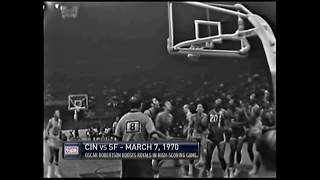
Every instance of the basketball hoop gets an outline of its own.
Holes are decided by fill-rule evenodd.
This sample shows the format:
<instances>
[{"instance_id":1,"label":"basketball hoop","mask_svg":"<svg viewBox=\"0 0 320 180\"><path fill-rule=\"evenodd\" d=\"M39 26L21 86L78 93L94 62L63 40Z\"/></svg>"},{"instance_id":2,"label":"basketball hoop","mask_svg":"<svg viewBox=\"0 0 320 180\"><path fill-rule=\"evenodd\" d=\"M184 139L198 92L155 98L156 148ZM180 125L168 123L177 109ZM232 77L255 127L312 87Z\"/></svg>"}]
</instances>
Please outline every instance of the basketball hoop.
<instances>
[{"instance_id":1,"label":"basketball hoop","mask_svg":"<svg viewBox=\"0 0 320 180\"><path fill-rule=\"evenodd\" d=\"M246 57L251 48L247 38L257 36L262 43L272 77L274 96L274 101L276 104L276 39L272 30L268 23L260 16L249 11L246 7L241 4L228 5L198 2L182 2L180 3L208 10L212 10L238 17L238 30L230 34L224 34L221 30L221 24L219 21L205 20L194 20L195 35L194 39L187 40L174 44L173 12L173 2L168 2L168 20L169 36L167 40L167 49L170 55L187 55L188 59L194 60L198 56L218 56L240 58ZM218 35L210 35L206 37L199 37L199 24L203 24L208 26L213 25L218 27ZM223 49L215 49L214 43L223 44L223 40L240 41L241 45L241 48L237 50ZM246 18L253 27L253 28L246 29L244 26L244 21ZM194 46L199 46L199 45L206 48L191 48ZM230 8L235 10L228 9Z\"/></svg>"},{"instance_id":2,"label":"basketball hoop","mask_svg":"<svg viewBox=\"0 0 320 180\"><path fill-rule=\"evenodd\" d=\"M84 94L80 94L76 95L69 95L68 98L68 110L70 110L74 111L74 120L78 120L78 112L80 112L80 110L88 109L88 95Z\"/></svg>"}]
</instances>

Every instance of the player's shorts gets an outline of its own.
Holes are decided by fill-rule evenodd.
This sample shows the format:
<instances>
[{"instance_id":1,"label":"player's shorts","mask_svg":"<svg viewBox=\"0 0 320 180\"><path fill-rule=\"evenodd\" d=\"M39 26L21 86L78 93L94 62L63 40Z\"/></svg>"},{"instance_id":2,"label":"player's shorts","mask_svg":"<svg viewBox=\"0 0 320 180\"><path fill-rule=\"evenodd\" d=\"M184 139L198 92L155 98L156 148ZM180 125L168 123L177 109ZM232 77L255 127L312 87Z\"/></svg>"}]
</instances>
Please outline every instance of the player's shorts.
<instances>
[{"instance_id":1,"label":"player's shorts","mask_svg":"<svg viewBox=\"0 0 320 180\"><path fill-rule=\"evenodd\" d=\"M204 132L200 133L194 132L191 137L192 139L193 140L199 142L201 145L201 141L205 138L207 137L207 132Z\"/></svg>"},{"instance_id":2,"label":"player's shorts","mask_svg":"<svg viewBox=\"0 0 320 180\"><path fill-rule=\"evenodd\" d=\"M244 129L237 128L233 128L231 134L231 139L238 139L245 136L245 132Z\"/></svg>"},{"instance_id":3,"label":"player's shorts","mask_svg":"<svg viewBox=\"0 0 320 180\"><path fill-rule=\"evenodd\" d=\"M253 143L262 135L260 134L252 134L248 133L245 137L245 141L248 142L252 142Z\"/></svg>"},{"instance_id":4,"label":"player's shorts","mask_svg":"<svg viewBox=\"0 0 320 180\"><path fill-rule=\"evenodd\" d=\"M228 131L224 133L225 135L225 141L228 142L229 142L232 136L232 132Z\"/></svg>"},{"instance_id":5,"label":"player's shorts","mask_svg":"<svg viewBox=\"0 0 320 180\"><path fill-rule=\"evenodd\" d=\"M49 138L46 142L48 146L49 147L58 148L62 146L62 141L56 138Z\"/></svg>"},{"instance_id":6,"label":"player's shorts","mask_svg":"<svg viewBox=\"0 0 320 180\"><path fill-rule=\"evenodd\" d=\"M262 132L260 131L253 130L249 130L247 134L248 138L252 138L255 139L261 136L262 134Z\"/></svg>"},{"instance_id":7,"label":"player's shorts","mask_svg":"<svg viewBox=\"0 0 320 180\"><path fill-rule=\"evenodd\" d=\"M227 141L227 137L226 137L225 133L215 133L217 134L213 133L209 133L208 138L209 140L216 144L223 143L221 142L225 142Z\"/></svg>"}]
</instances>

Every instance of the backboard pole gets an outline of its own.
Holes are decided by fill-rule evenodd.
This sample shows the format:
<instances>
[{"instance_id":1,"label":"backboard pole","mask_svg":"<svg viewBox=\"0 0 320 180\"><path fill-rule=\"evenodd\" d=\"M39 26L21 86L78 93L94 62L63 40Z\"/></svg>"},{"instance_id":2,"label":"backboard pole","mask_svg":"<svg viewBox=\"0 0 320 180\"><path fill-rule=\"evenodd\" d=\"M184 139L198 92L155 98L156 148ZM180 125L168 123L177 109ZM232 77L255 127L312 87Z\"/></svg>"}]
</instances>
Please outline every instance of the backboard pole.
<instances>
[{"instance_id":1,"label":"backboard pole","mask_svg":"<svg viewBox=\"0 0 320 180\"><path fill-rule=\"evenodd\" d=\"M77 121L77 110L74 110L74 120Z\"/></svg>"},{"instance_id":2,"label":"backboard pole","mask_svg":"<svg viewBox=\"0 0 320 180\"><path fill-rule=\"evenodd\" d=\"M234 15L239 16L243 18L247 18L247 14L242 14L244 13L234 11L227 9L215 6L209 5L205 3L199 2L180 2L183 3L195 6L197 7L209 9L218 11L232 15Z\"/></svg>"},{"instance_id":3,"label":"backboard pole","mask_svg":"<svg viewBox=\"0 0 320 180\"><path fill-rule=\"evenodd\" d=\"M272 30L269 25L264 19L257 15L253 14L249 14L248 19L256 28L256 30L255 31L262 43L264 49L271 75L272 79L273 88L274 96L274 102L276 105L276 39Z\"/></svg>"}]
</instances>

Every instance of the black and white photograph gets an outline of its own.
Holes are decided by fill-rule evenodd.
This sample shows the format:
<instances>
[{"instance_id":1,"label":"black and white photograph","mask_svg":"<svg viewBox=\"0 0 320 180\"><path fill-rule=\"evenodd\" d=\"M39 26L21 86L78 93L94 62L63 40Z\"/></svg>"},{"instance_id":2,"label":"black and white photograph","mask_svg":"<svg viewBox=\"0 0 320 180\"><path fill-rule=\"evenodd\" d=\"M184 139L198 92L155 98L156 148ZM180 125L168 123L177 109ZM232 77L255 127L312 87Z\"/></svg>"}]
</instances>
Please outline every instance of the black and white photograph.
<instances>
[{"instance_id":1,"label":"black and white photograph","mask_svg":"<svg viewBox=\"0 0 320 180\"><path fill-rule=\"evenodd\" d=\"M43 70L44 76L43 91L43 178L50 178L273 178L277 178L276 157L276 1L213 1L207 2L185 1L145 1L141 2L127 1L73 2L43 1Z\"/></svg>"}]
</instances>

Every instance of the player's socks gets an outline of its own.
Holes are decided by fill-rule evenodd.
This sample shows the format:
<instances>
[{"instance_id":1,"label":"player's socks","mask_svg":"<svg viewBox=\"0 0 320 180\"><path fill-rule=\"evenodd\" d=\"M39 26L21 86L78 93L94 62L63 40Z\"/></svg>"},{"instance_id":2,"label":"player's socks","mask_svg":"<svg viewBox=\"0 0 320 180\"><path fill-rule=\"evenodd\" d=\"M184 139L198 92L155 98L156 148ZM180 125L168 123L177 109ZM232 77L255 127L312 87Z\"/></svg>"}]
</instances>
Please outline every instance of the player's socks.
<instances>
[{"instance_id":1,"label":"player's socks","mask_svg":"<svg viewBox=\"0 0 320 180\"><path fill-rule=\"evenodd\" d=\"M237 176L240 172L240 165L237 165L237 166L234 171L233 173L233 177Z\"/></svg>"},{"instance_id":2,"label":"player's socks","mask_svg":"<svg viewBox=\"0 0 320 180\"><path fill-rule=\"evenodd\" d=\"M185 176L186 175L186 171L184 166L180 166L180 172L181 176Z\"/></svg>"},{"instance_id":3,"label":"player's socks","mask_svg":"<svg viewBox=\"0 0 320 180\"><path fill-rule=\"evenodd\" d=\"M51 178L52 176L52 172L53 168L52 170L52 166L53 165L49 164L47 170L47 178Z\"/></svg>"},{"instance_id":4,"label":"player's socks","mask_svg":"<svg viewBox=\"0 0 320 180\"><path fill-rule=\"evenodd\" d=\"M233 178L234 176L234 168L233 167L229 167L229 174L230 178Z\"/></svg>"},{"instance_id":5,"label":"player's socks","mask_svg":"<svg viewBox=\"0 0 320 180\"><path fill-rule=\"evenodd\" d=\"M57 178L61 178L62 177L59 171L59 166L55 165L54 168L55 168L54 173L54 174Z\"/></svg>"},{"instance_id":6,"label":"player's socks","mask_svg":"<svg viewBox=\"0 0 320 180\"><path fill-rule=\"evenodd\" d=\"M213 175L213 167L211 165L210 171Z\"/></svg>"},{"instance_id":7,"label":"player's socks","mask_svg":"<svg viewBox=\"0 0 320 180\"><path fill-rule=\"evenodd\" d=\"M153 159L152 162L153 174L154 178L159 178L159 170L163 162L164 161L160 161Z\"/></svg>"},{"instance_id":8,"label":"player's socks","mask_svg":"<svg viewBox=\"0 0 320 180\"><path fill-rule=\"evenodd\" d=\"M210 170L206 170L207 176L207 178L213 178L213 172L211 168Z\"/></svg>"},{"instance_id":9,"label":"player's socks","mask_svg":"<svg viewBox=\"0 0 320 180\"><path fill-rule=\"evenodd\" d=\"M193 176L193 164L189 164L188 175L189 176Z\"/></svg>"},{"instance_id":10,"label":"player's socks","mask_svg":"<svg viewBox=\"0 0 320 180\"><path fill-rule=\"evenodd\" d=\"M253 167L249 172L248 174L251 175L255 175L257 173L260 163L258 162L261 162L256 159L258 158L255 158L253 162Z\"/></svg>"},{"instance_id":11,"label":"player's socks","mask_svg":"<svg viewBox=\"0 0 320 180\"><path fill-rule=\"evenodd\" d=\"M230 177L229 168L226 168L224 171L224 178L229 178Z\"/></svg>"}]
</instances>

